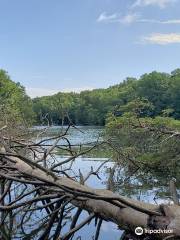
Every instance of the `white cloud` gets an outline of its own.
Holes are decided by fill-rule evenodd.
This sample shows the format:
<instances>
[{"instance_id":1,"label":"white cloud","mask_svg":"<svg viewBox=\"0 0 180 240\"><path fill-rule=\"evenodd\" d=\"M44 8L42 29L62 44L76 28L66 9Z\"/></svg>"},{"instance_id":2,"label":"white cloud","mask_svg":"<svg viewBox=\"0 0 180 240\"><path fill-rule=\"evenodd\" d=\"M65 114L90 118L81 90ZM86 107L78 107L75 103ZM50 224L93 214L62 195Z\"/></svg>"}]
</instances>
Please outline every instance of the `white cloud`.
<instances>
[{"instance_id":1,"label":"white cloud","mask_svg":"<svg viewBox=\"0 0 180 240\"><path fill-rule=\"evenodd\" d=\"M97 22L110 23L115 23L130 24L134 22L136 22L139 17L140 16L136 13L130 13L126 15L121 17L117 14L116 13L109 15L108 14L104 12L105 13L101 13L97 20Z\"/></svg>"},{"instance_id":2,"label":"white cloud","mask_svg":"<svg viewBox=\"0 0 180 240\"><path fill-rule=\"evenodd\" d=\"M180 24L180 19L173 19L162 21L163 20L149 19L139 19L138 22L150 23L165 24Z\"/></svg>"},{"instance_id":3,"label":"white cloud","mask_svg":"<svg viewBox=\"0 0 180 240\"><path fill-rule=\"evenodd\" d=\"M180 19L173 19L171 20L163 21L160 23L165 24L180 24Z\"/></svg>"},{"instance_id":4,"label":"white cloud","mask_svg":"<svg viewBox=\"0 0 180 240\"><path fill-rule=\"evenodd\" d=\"M147 43L154 44L165 45L169 44L180 43L180 33L171 33L167 34L157 33L153 33L153 34L141 38L141 43Z\"/></svg>"},{"instance_id":5,"label":"white cloud","mask_svg":"<svg viewBox=\"0 0 180 240\"><path fill-rule=\"evenodd\" d=\"M150 5L154 6L157 6L161 8L165 8L166 7L170 4L177 2L177 0L136 0L134 4L133 3L132 7L139 7L137 6L141 7L146 6L152 6Z\"/></svg>"},{"instance_id":6,"label":"white cloud","mask_svg":"<svg viewBox=\"0 0 180 240\"><path fill-rule=\"evenodd\" d=\"M82 91L87 90L91 90L94 88L90 87L83 87L79 88L74 88L58 89L60 90L56 89L52 89L38 88L26 88L26 91L28 95L32 98L44 96L49 96L55 94L59 92L75 92L80 93Z\"/></svg>"},{"instance_id":7,"label":"white cloud","mask_svg":"<svg viewBox=\"0 0 180 240\"><path fill-rule=\"evenodd\" d=\"M132 22L137 22L139 17L139 15L135 13L132 14L131 12L130 14L128 14L120 19L119 20L120 23L129 24L134 23Z\"/></svg>"},{"instance_id":8,"label":"white cloud","mask_svg":"<svg viewBox=\"0 0 180 240\"><path fill-rule=\"evenodd\" d=\"M140 17L140 14L136 13L128 13L127 15L120 17L119 14L113 13L115 14L108 15L107 13L103 13L98 17L97 21L103 23L117 23L124 24L141 23L147 23L164 24L180 24L180 19L173 19L165 20L147 19L144 18L144 19Z\"/></svg>"},{"instance_id":9,"label":"white cloud","mask_svg":"<svg viewBox=\"0 0 180 240\"><path fill-rule=\"evenodd\" d=\"M97 22L108 22L106 23L112 22L116 22L118 17L116 13L115 13L111 15L107 15L107 14L108 13L104 12L102 13L101 13L97 20Z\"/></svg>"}]
</instances>

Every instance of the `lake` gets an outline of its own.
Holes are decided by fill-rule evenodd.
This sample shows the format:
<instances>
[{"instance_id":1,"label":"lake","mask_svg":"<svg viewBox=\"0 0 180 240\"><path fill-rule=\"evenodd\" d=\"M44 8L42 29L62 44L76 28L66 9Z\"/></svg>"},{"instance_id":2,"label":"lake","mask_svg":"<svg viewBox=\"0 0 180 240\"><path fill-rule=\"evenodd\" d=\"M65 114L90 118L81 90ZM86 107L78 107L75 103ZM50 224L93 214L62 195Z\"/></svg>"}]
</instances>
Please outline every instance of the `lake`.
<instances>
[{"instance_id":1,"label":"lake","mask_svg":"<svg viewBox=\"0 0 180 240\"><path fill-rule=\"evenodd\" d=\"M109 162L105 163L100 172L98 178L93 175L89 178L86 184L94 188L107 188L109 176L110 169L116 164L116 169L112 181L113 191L132 198L143 201L154 203L170 202L168 185L165 173L152 173L146 169L139 169L134 172L134 167L126 163L122 166L121 164L117 165L115 159L109 154L110 150L109 148L103 149L99 148L98 150L79 157L73 162L72 169L74 175L79 176L79 169L85 177L90 170L92 166L95 171L105 160L106 162L109 158ZM103 137L104 127L86 126L78 126L77 129L71 128L68 133L68 138L72 145L84 145L89 146L96 142L97 140L102 141ZM118 229L116 225L109 222L103 221L102 227L99 240L119 240L122 233L122 231ZM83 240L93 239L93 235L95 232L95 228L93 220L91 224L85 227L80 231L76 233L73 239L76 239L79 235ZM57 134L62 128L54 126L47 130L43 136L38 135L38 140L43 139ZM57 162L62 160L67 159L68 155L61 151L57 150L56 149L55 156ZM83 213L80 220L83 220L87 214ZM61 141L57 144L65 145L65 141ZM33 129L40 129L40 126ZM68 167L68 163L67 165L63 167ZM42 130L45 128L43 126ZM35 137L34 140L37 140ZM51 141L48 143L51 144Z\"/></svg>"},{"instance_id":2,"label":"lake","mask_svg":"<svg viewBox=\"0 0 180 240\"><path fill-rule=\"evenodd\" d=\"M107 189L109 186L109 177L111 169L115 166L114 176L111 179L111 190L122 195L127 196L142 201L159 204L163 202L168 203L170 202L168 181L169 177L169 173L163 172L163 168L160 172L153 171L153 172L148 169L137 169L126 161L120 164L114 156L112 150L108 146L96 148L97 150L89 152L82 156L78 157L73 162L71 170L68 172L70 176L75 176L78 181L80 171L85 177L91 169L96 170L102 163L106 162L102 167L98 175L98 177L93 175L87 180L86 184L92 188ZM74 149L78 150L78 145L83 145L82 150L95 144L97 140L102 141L104 137L104 127L86 126L78 126L77 129L71 128L68 132L67 136ZM119 230L115 224L103 221L101 230L99 240L119 240L123 231ZM32 140L37 141L49 138L57 135L63 128L55 126L44 131L45 127L34 127L32 131L35 133ZM82 240L92 240L96 229L94 219L90 224L86 226L74 235L73 239L76 240L80 235ZM54 157L49 159L50 163L53 161L57 162L65 160L69 157L69 153L61 149L56 149L54 152ZM34 225L30 226L30 225L38 220L40 224L43 214L43 210L31 216L30 224L24 227L26 233L30 233L33 229ZM78 220L81 221L87 217L87 213L83 212ZM16 234L21 237L12 238L15 239L24 239L21 230ZM57 143L61 146L67 144L66 140L61 140ZM67 163L61 170L69 168L70 163ZM39 234L35 237L31 237L31 239L38 239ZM50 140L46 144L51 144L54 142ZM20 222L20 217L15 220ZM38 132L33 130L41 130ZM44 132L44 135L39 133ZM71 214L73 215L74 209ZM176 175L172 176L176 178Z\"/></svg>"}]
</instances>

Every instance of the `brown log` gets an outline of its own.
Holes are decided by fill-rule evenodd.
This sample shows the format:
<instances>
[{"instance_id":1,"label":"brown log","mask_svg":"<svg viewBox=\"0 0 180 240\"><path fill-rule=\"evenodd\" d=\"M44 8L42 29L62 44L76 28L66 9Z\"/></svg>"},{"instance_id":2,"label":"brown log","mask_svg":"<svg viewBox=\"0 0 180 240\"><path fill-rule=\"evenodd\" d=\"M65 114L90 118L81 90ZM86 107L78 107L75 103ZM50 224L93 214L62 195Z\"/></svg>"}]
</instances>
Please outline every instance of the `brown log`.
<instances>
[{"instance_id":1,"label":"brown log","mask_svg":"<svg viewBox=\"0 0 180 240\"><path fill-rule=\"evenodd\" d=\"M173 235L180 237L180 207L176 205L169 206L165 205L158 205L146 203L135 200L116 194L115 194L108 190L96 189L91 188L86 185L82 185L77 182L65 177L58 177L54 178L52 173L51 175L39 168L30 166L29 164L17 157L9 157L14 163L15 161L15 166L19 173L23 174L24 176L28 176L34 179L34 180L38 180L47 184L51 185L51 190L53 187L55 192L57 192L57 189L67 191L70 197L75 196L71 203L78 207L88 211L96 214L107 221L111 221L115 223L122 229L134 231L137 226L148 229L156 228L160 226L163 229L168 229L173 231ZM161 236L161 238L167 237L167 234Z\"/></svg>"}]
</instances>

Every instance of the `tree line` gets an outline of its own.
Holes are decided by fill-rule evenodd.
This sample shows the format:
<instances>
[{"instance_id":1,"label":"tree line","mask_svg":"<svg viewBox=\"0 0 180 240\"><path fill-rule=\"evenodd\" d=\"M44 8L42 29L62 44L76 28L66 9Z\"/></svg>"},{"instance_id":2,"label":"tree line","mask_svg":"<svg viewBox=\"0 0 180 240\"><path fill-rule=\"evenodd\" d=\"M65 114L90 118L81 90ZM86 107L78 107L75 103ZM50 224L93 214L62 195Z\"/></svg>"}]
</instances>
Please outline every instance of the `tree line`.
<instances>
[{"instance_id":1,"label":"tree line","mask_svg":"<svg viewBox=\"0 0 180 240\"><path fill-rule=\"evenodd\" d=\"M153 118L157 116L170 117L180 120L180 69L176 69L169 74L155 71L151 73L142 75L139 79L133 78L129 78L118 84L105 89L97 89L89 91L83 91L80 93L66 93L60 92L51 96L44 96L31 99L27 95L23 86L19 83L13 82L4 70L0 70L0 90L1 112L7 121L14 118L16 122L23 119L23 121L32 122L35 124L42 124L59 125L63 123L66 124L70 121L78 125L105 125L110 113L117 117L122 116L125 112L134 111L138 111L135 106L136 104L144 106L139 113L141 117L151 117Z\"/></svg>"},{"instance_id":2,"label":"tree line","mask_svg":"<svg viewBox=\"0 0 180 240\"><path fill-rule=\"evenodd\" d=\"M142 75L139 79L133 78L128 78L119 84L110 87L106 89L97 89L89 91L83 91L80 93L66 93L60 92L52 96L44 96L33 99L33 110L36 116L36 123L47 123L59 125L63 123L67 124L70 118L74 124L87 125L104 125L109 113L113 113L115 116L119 116L126 112L128 107L130 108L133 106L133 102L139 101L146 102L146 107L141 115L149 117L161 116L168 117L172 117L176 119L180 119L180 69L176 69L169 74L155 71L151 73Z\"/></svg>"}]
</instances>

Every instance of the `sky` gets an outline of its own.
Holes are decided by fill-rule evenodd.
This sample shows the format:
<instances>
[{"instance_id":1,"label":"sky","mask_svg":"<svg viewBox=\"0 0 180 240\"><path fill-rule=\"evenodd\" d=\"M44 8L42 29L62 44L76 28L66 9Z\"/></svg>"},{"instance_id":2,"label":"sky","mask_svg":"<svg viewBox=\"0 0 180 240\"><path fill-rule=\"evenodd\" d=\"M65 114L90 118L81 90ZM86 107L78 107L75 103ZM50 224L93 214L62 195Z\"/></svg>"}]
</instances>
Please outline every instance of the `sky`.
<instances>
[{"instance_id":1,"label":"sky","mask_svg":"<svg viewBox=\"0 0 180 240\"><path fill-rule=\"evenodd\" d=\"M26 87L27 94L32 97L46 95L50 95L59 91L74 91L78 92L86 89L105 88L121 82L127 77L140 77L142 74L153 71L170 72L175 69L180 67L180 0L64 0L0 0L0 67L8 72L12 80L19 82Z\"/></svg>"}]
</instances>

